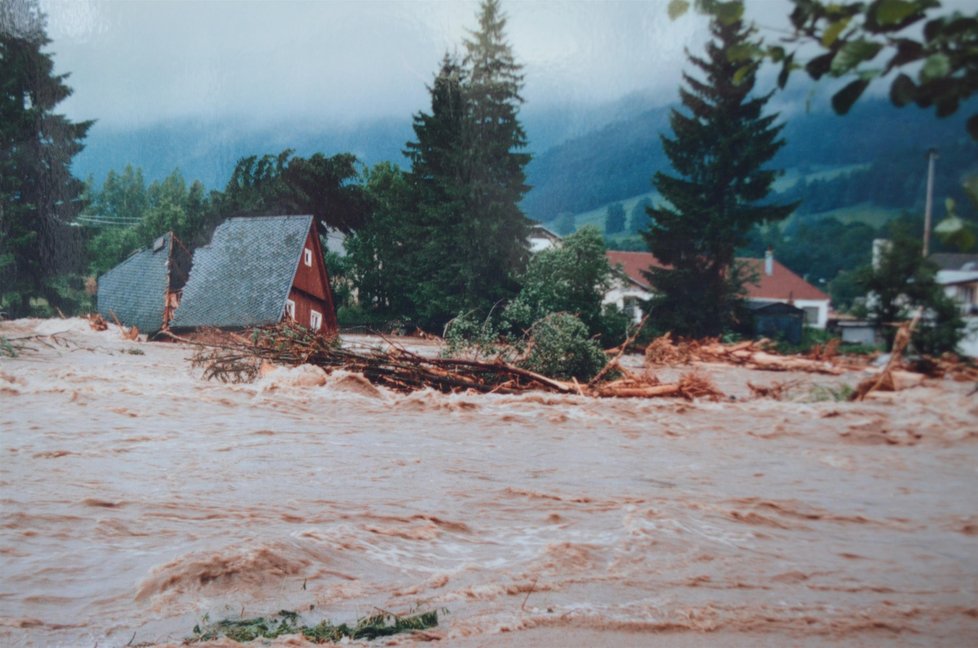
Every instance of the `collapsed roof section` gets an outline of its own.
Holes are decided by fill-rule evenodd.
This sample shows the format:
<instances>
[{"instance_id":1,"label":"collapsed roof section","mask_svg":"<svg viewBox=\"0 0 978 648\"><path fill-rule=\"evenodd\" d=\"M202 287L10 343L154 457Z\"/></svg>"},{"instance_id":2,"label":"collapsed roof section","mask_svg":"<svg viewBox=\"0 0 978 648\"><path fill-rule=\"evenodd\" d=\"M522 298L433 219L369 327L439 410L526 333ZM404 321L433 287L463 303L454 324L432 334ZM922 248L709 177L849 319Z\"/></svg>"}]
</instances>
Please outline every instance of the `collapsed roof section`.
<instances>
[{"instance_id":1,"label":"collapsed roof section","mask_svg":"<svg viewBox=\"0 0 978 648\"><path fill-rule=\"evenodd\" d=\"M97 310L106 320L117 320L129 326L135 326L141 331L151 335L167 328L167 323L179 302L180 293L187 281L191 265L191 255L174 234L167 233L156 240L151 248L138 251L99 278L98 283Z\"/></svg>"}]
</instances>

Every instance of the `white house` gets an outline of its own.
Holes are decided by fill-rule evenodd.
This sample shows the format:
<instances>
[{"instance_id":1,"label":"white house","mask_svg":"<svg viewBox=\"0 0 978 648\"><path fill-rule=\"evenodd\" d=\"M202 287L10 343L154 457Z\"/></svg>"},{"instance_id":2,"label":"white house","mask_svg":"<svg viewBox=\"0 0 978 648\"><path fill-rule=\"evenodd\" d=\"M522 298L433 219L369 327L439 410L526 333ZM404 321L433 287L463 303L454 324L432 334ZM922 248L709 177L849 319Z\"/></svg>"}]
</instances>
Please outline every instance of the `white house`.
<instances>
[{"instance_id":1,"label":"white house","mask_svg":"<svg viewBox=\"0 0 978 648\"><path fill-rule=\"evenodd\" d=\"M746 284L747 298L754 302L789 303L805 311L807 326L824 329L828 321L830 299L825 293L807 282L779 262L768 252L764 259L741 258L737 260L745 265L747 273L756 277L755 282ZM634 318L641 319L640 301L650 300L654 291L642 272L646 269L663 266L650 252L636 252L610 251L606 253L612 267L619 266L622 272L616 284L605 294L604 303L616 305Z\"/></svg>"},{"instance_id":2,"label":"white house","mask_svg":"<svg viewBox=\"0 0 978 648\"><path fill-rule=\"evenodd\" d=\"M529 229L528 240L530 252L534 254L548 249L561 247L562 242L562 238L558 235L540 224L532 224Z\"/></svg>"},{"instance_id":3,"label":"white house","mask_svg":"<svg viewBox=\"0 0 978 648\"><path fill-rule=\"evenodd\" d=\"M962 354L973 357L978 357L978 255L970 254L936 253L929 256L929 260L937 265L936 282L944 288L945 293L959 305L962 317L966 326L965 335L957 348Z\"/></svg>"}]
</instances>

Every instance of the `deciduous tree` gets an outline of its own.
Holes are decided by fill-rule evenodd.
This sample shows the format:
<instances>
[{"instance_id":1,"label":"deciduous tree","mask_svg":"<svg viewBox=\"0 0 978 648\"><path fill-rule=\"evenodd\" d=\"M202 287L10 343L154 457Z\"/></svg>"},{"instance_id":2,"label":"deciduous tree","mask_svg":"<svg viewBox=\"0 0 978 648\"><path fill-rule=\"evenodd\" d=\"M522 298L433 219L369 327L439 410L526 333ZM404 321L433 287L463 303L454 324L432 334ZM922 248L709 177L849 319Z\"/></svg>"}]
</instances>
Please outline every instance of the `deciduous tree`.
<instances>
[{"instance_id":1,"label":"deciduous tree","mask_svg":"<svg viewBox=\"0 0 978 648\"><path fill-rule=\"evenodd\" d=\"M505 318L521 330L529 329L534 323L553 313L564 312L577 316L584 324L591 336L602 332L606 329L602 309L602 301L612 279L612 270L609 264L603 239L599 231L594 226L587 226L564 239L561 246L539 252L531 258L525 273L521 278L522 286L521 292L505 310ZM625 326L621 326L619 334L625 334Z\"/></svg>"},{"instance_id":2,"label":"deciduous tree","mask_svg":"<svg viewBox=\"0 0 978 648\"><path fill-rule=\"evenodd\" d=\"M318 152L307 158L295 156L293 149L287 149L277 155L249 156L239 160L223 193L215 206L218 219L231 216L301 214L313 214L322 234L325 226L349 232L363 224L368 214L366 197L358 183L359 175L357 158L352 154L344 153L328 156Z\"/></svg>"},{"instance_id":3,"label":"deciduous tree","mask_svg":"<svg viewBox=\"0 0 978 648\"><path fill-rule=\"evenodd\" d=\"M858 274L857 283L868 295L868 308L871 320L875 322L883 334L888 346L892 345L895 330L892 325L909 319L917 308L923 308L924 317L921 325L914 335L913 342L919 352L935 354L954 350L962 335L964 325L957 307L936 282L936 267L921 256L919 238L913 235L906 225L898 221L892 224L892 237L875 265L863 268Z\"/></svg>"}]
</instances>

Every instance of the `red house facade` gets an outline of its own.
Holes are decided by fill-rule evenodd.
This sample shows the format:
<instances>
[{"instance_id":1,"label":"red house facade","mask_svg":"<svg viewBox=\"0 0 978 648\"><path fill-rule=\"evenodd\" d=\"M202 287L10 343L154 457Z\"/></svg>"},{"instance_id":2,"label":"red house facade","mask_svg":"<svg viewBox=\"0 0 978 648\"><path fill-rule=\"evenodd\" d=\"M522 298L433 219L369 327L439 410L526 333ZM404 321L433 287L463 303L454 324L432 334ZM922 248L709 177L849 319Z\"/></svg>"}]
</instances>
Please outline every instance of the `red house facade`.
<instances>
[{"instance_id":1,"label":"red house facade","mask_svg":"<svg viewBox=\"0 0 978 648\"><path fill-rule=\"evenodd\" d=\"M328 333L338 331L338 326L328 276L319 239L313 223L307 234L286 304L286 314L299 324L311 329Z\"/></svg>"}]
</instances>

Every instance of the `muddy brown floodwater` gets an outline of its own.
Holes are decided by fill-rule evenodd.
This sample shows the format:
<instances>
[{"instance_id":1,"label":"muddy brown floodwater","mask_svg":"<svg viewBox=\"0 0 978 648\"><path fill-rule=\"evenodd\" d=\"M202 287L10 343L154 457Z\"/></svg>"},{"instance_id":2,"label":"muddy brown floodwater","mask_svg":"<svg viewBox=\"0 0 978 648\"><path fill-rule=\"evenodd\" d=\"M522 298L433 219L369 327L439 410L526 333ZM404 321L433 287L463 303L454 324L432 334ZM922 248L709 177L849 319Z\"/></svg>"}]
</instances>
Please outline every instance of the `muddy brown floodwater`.
<instances>
[{"instance_id":1,"label":"muddy brown floodwater","mask_svg":"<svg viewBox=\"0 0 978 648\"><path fill-rule=\"evenodd\" d=\"M115 329L95 334L82 320L0 322L2 336L60 333L15 358L0 358L0 561L0 644L7 646L122 646L128 643L180 643L205 615L212 620L299 610L307 621L351 621L378 608L400 613L419 608L446 610L436 631L447 645L744 645L976 645L978 637L978 401L971 385L938 380L858 405L823 399L860 375L826 378L703 367L736 402L602 400L546 395L503 396L400 394L375 389L353 374L323 377L317 368L277 369L252 386L203 382L189 364L187 346L125 342ZM800 379L791 401L751 400L745 384ZM277 643L302 645L295 637Z\"/></svg>"}]
</instances>

